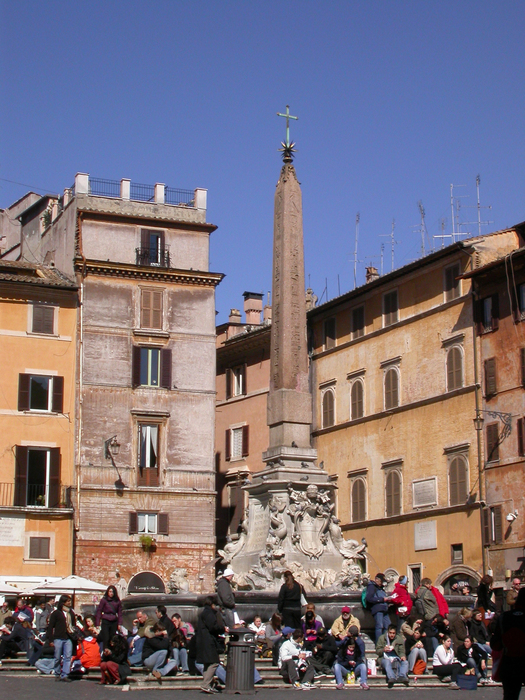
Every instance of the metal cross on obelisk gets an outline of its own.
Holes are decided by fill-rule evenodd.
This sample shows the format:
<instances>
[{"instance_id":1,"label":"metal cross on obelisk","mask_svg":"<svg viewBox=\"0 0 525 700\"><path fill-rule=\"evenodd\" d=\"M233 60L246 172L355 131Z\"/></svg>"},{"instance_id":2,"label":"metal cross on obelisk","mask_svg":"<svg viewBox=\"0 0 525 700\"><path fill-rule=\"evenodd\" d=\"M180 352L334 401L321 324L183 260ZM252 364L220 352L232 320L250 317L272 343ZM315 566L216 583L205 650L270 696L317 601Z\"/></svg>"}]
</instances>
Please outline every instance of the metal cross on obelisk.
<instances>
[{"instance_id":1,"label":"metal cross on obelisk","mask_svg":"<svg viewBox=\"0 0 525 700\"><path fill-rule=\"evenodd\" d=\"M282 142L283 149L279 149L283 151L285 157L291 158L291 155L294 151L294 143L290 143L289 126L289 119L298 120L298 117L290 115L289 110L289 104L286 107L286 113L277 113L277 116L286 118L286 143Z\"/></svg>"}]
</instances>

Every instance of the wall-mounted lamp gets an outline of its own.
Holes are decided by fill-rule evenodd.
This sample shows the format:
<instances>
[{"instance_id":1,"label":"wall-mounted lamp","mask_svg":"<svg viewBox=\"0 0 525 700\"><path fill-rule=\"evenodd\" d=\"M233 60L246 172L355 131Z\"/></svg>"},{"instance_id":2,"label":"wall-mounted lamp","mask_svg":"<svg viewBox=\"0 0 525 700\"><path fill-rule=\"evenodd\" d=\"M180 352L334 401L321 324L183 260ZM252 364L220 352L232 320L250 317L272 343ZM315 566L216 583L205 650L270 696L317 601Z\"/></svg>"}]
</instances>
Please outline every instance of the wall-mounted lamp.
<instances>
[{"instance_id":1,"label":"wall-mounted lamp","mask_svg":"<svg viewBox=\"0 0 525 700\"><path fill-rule=\"evenodd\" d=\"M503 440L511 434L512 426L512 413L506 413L481 409L477 409L476 416L473 420L476 431L482 431L484 424L484 418L482 414L486 413L490 417L499 420L503 423L503 428L501 433L500 440Z\"/></svg>"},{"instance_id":2,"label":"wall-mounted lamp","mask_svg":"<svg viewBox=\"0 0 525 700\"><path fill-rule=\"evenodd\" d=\"M105 440L104 445L104 456L106 460L110 460L114 456L118 456L120 448L120 444L117 440L117 436L115 435Z\"/></svg>"},{"instance_id":3,"label":"wall-mounted lamp","mask_svg":"<svg viewBox=\"0 0 525 700\"><path fill-rule=\"evenodd\" d=\"M506 520L510 523L512 523L517 519L518 515L518 511L517 509L513 512L508 512L510 513L506 516Z\"/></svg>"}]
</instances>

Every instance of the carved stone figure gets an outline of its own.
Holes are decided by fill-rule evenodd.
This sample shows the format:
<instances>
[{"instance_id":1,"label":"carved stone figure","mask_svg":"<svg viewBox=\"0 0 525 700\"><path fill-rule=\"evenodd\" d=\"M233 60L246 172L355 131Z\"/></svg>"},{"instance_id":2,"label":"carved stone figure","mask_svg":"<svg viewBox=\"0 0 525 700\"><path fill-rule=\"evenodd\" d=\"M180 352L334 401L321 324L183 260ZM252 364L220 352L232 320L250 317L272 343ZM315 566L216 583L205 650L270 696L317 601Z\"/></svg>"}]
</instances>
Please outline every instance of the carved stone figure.
<instances>
[{"instance_id":1,"label":"carved stone figure","mask_svg":"<svg viewBox=\"0 0 525 700\"><path fill-rule=\"evenodd\" d=\"M347 559L355 560L356 559L362 559L365 557L362 553L366 548L365 544L359 543L355 540L345 540L344 538L339 524L340 520L335 517L331 517L329 525L329 530L332 541L337 550Z\"/></svg>"},{"instance_id":2,"label":"carved stone figure","mask_svg":"<svg viewBox=\"0 0 525 700\"><path fill-rule=\"evenodd\" d=\"M232 562L233 557L240 553L245 546L248 533L248 509L245 509L245 513L244 518L241 524L241 531L237 540L234 541L230 535L226 536L226 544L223 550L219 549L218 552L224 564L228 564Z\"/></svg>"},{"instance_id":3,"label":"carved stone figure","mask_svg":"<svg viewBox=\"0 0 525 700\"><path fill-rule=\"evenodd\" d=\"M176 594L181 592L185 592L189 591L189 583L187 579L187 570L184 568L177 568L172 571L168 584L169 592L172 594Z\"/></svg>"}]
</instances>

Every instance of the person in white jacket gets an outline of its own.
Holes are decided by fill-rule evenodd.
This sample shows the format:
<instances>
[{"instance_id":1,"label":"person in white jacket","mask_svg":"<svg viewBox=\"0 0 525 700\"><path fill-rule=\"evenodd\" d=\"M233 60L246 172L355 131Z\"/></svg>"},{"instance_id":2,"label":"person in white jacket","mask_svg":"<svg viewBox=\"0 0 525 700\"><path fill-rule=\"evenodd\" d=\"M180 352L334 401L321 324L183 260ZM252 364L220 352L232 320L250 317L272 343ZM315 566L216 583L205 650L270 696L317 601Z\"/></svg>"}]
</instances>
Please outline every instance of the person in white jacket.
<instances>
[{"instance_id":1,"label":"person in white jacket","mask_svg":"<svg viewBox=\"0 0 525 700\"><path fill-rule=\"evenodd\" d=\"M451 682L451 687L457 687L457 679L458 675L463 674L465 670L461 664L454 660L454 652L452 648L452 641L450 636L444 636L443 640L438 646L433 657L433 672L439 677L442 682Z\"/></svg>"},{"instance_id":2,"label":"person in white jacket","mask_svg":"<svg viewBox=\"0 0 525 700\"><path fill-rule=\"evenodd\" d=\"M279 672L283 677L284 681L292 684L297 689L310 689L315 675L315 668L310 664L307 657L311 654L305 651L302 647L303 634L301 629L294 630L290 627L284 627L282 633L285 640L280 646L278 664Z\"/></svg>"}]
</instances>

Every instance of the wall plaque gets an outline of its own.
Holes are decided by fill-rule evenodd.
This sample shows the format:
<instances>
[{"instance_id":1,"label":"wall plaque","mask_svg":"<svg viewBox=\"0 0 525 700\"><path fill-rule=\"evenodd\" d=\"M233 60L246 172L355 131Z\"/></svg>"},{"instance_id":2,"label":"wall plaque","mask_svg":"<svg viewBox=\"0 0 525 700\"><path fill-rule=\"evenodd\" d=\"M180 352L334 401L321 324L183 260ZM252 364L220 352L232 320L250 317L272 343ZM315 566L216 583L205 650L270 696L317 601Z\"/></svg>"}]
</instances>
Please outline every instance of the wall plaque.
<instances>
[{"instance_id":1,"label":"wall plaque","mask_svg":"<svg viewBox=\"0 0 525 700\"><path fill-rule=\"evenodd\" d=\"M428 479L420 480L412 482L413 490L413 507L416 508L426 506L437 505L437 483L436 476Z\"/></svg>"},{"instance_id":2,"label":"wall plaque","mask_svg":"<svg viewBox=\"0 0 525 700\"><path fill-rule=\"evenodd\" d=\"M166 591L164 583L160 577L156 573L145 571L147 572L142 572L132 577L128 586L128 594L135 593L135 594L156 593L166 594Z\"/></svg>"},{"instance_id":3,"label":"wall plaque","mask_svg":"<svg viewBox=\"0 0 525 700\"><path fill-rule=\"evenodd\" d=\"M417 522L414 525L414 547L415 551L428 550L437 548L437 530L436 526L437 522L436 520Z\"/></svg>"},{"instance_id":4,"label":"wall plaque","mask_svg":"<svg viewBox=\"0 0 525 700\"><path fill-rule=\"evenodd\" d=\"M255 552L259 553L264 551L269 529L269 512L268 507L264 505L259 501L253 499L250 503L248 540L245 548L245 552Z\"/></svg>"},{"instance_id":5,"label":"wall plaque","mask_svg":"<svg viewBox=\"0 0 525 700\"><path fill-rule=\"evenodd\" d=\"M9 547L24 547L25 522L25 518L13 517L0 517L0 546Z\"/></svg>"}]
</instances>

